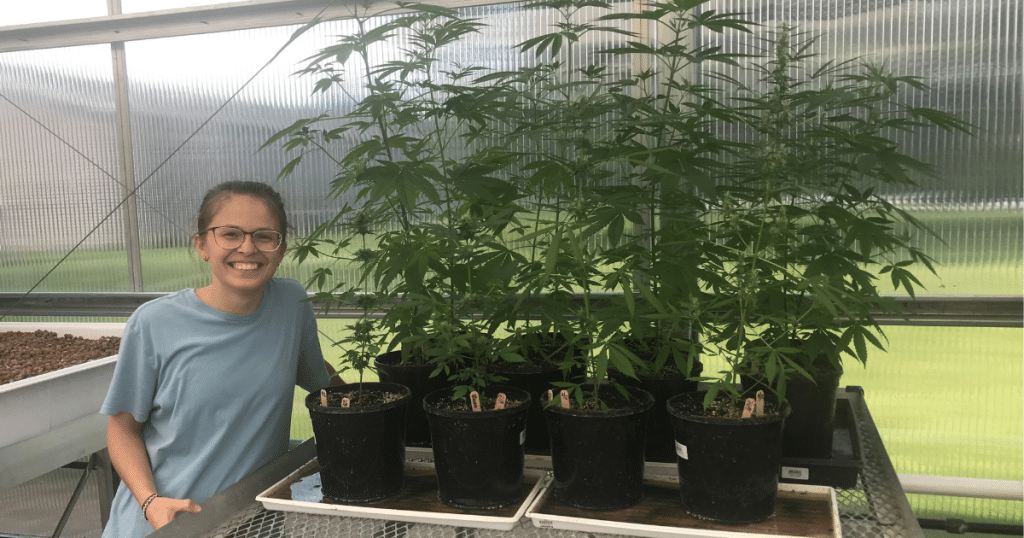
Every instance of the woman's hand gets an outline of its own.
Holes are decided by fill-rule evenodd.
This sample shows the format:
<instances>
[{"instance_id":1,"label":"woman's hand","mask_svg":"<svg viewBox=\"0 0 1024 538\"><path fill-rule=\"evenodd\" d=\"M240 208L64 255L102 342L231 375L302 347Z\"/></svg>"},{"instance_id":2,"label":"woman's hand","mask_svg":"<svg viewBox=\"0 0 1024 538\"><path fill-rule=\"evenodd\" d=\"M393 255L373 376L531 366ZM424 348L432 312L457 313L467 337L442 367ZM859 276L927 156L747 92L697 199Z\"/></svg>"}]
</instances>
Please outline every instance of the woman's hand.
<instances>
[{"instance_id":1,"label":"woman's hand","mask_svg":"<svg viewBox=\"0 0 1024 538\"><path fill-rule=\"evenodd\" d=\"M141 425L129 412L119 412L108 419L107 441L109 454L112 464L123 482L127 485L140 506L146 504L145 514L150 524L156 529L166 525L180 512L199 512L201 507L190 500L181 500L155 496L147 505L146 500L157 491L152 474L146 449L140 433Z\"/></svg>"},{"instance_id":2,"label":"woman's hand","mask_svg":"<svg viewBox=\"0 0 1024 538\"><path fill-rule=\"evenodd\" d=\"M201 507L189 499L177 499L161 497L156 497L151 501L146 510L145 516L154 529L158 529L169 523L180 513L184 512L193 513L197 513L201 511Z\"/></svg>"}]
</instances>

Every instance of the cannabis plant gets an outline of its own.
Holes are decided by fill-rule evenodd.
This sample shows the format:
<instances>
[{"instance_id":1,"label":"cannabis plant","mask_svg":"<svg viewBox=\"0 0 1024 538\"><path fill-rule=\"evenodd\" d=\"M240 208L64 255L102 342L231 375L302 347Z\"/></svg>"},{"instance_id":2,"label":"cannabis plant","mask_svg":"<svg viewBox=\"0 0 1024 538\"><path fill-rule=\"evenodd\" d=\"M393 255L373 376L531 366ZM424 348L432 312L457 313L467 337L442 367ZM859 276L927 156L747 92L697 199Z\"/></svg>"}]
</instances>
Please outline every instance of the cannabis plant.
<instances>
[{"instance_id":1,"label":"cannabis plant","mask_svg":"<svg viewBox=\"0 0 1024 538\"><path fill-rule=\"evenodd\" d=\"M379 326L389 337L388 349L401 348L404 360L435 365L434 375L454 376L456 381L478 386L488 378L478 366L471 375L457 372L489 357L477 309L491 303L511 278L507 255L493 239L501 234L514 215L517 191L493 176L510 161L501 148L488 142L488 129L503 106L500 88L471 84L481 69L442 61L442 50L478 31L480 23L459 16L454 10L425 5L401 4L399 13L354 18L357 30L314 54L300 74L315 77L315 91L337 94L340 102L356 102L351 111L302 119L276 135L268 144L282 139L286 150L303 152L282 171L283 177L293 172L307 151L325 152L337 167L330 191L337 198L353 197L361 216L376 229L373 239L361 252L361 281L366 287L385 294L389 306ZM399 49L396 59L374 64L371 57ZM355 210L347 203L325 227L339 221ZM320 279L333 276L320 272Z\"/></svg>"},{"instance_id":2,"label":"cannabis plant","mask_svg":"<svg viewBox=\"0 0 1024 538\"><path fill-rule=\"evenodd\" d=\"M336 218L320 227L299 241L292 254L299 263L315 260L325 265L316 268L306 285L316 289L312 299L320 302L325 312L338 307L357 307L361 312L359 319L354 322L342 338L331 342L343 350L343 360L339 373L353 370L358 373L356 395L351 403L358 405L363 395L363 385L366 372L371 371L374 359L380 352L385 339L378 326L379 322L375 317L384 305L386 294L373 291L363 292L361 287L365 282L353 285L334 279L332 266L353 264L365 266L373 260L373 251L368 248L368 236L374 232L365 214L356 212L351 219L339 226ZM353 251L353 237L359 237L359 247ZM336 234L340 227L341 235Z\"/></svg>"},{"instance_id":3,"label":"cannabis plant","mask_svg":"<svg viewBox=\"0 0 1024 538\"><path fill-rule=\"evenodd\" d=\"M631 364L648 375L673 370L688 376L698 361L700 346L692 321L694 303L702 298L701 281L707 279L703 244L709 239L705 218L716 195L714 178L722 176L724 159L735 146L714 134L714 124L736 122L739 113L720 102L721 90L701 82L703 72L727 66L737 67L740 56L713 46L695 46L697 33L748 32L751 24L738 14L699 10L704 0L649 3L642 13L610 14L602 18L654 24L656 28L648 40L632 39L626 46L609 51L651 66L632 75L631 92L620 95L624 109L631 111L616 143L628 149L629 170L618 190L623 194L623 207L637 207L630 221L633 227L606 254L605 288L616 292L610 321L619 318L619 335L608 342L608 352L623 371ZM638 350L651 359L641 360Z\"/></svg>"},{"instance_id":4,"label":"cannabis plant","mask_svg":"<svg viewBox=\"0 0 1024 538\"><path fill-rule=\"evenodd\" d=\"M914 184L915 177L932 172L928 165L902 152L893 139L895 134L934 126L949 130L967 129L965 124L946 114L909 105L912 91L927 91L926 83L916 78L889 74L882 68L862 61L826 62L813 53L814 38L781 25L762 56L743 63L741 70L758 74L755 84L743 83L741 76L719 78L734 96L729 102L741 115L735 130L740 147L716 190L715 216L710 225L708 287L715 295L703 310L711 322L706 327L731 367L709 399L721 388L731 392L735 374L742 371L760 377L784 399L787 374L809 376L818 369L840 368L844 356L866 364L869 346L884 350L884 333L873 316L880 311L896 311L896 302L884 294L877 281L883 276L912 297L920 283L912 271L920 269L934 271L932 260L912 242L912 230L925 230L919 221L885 197L889 186Z\"/></svg>"},{"instance_id":5,"label":"cannabis plant","mask_svg":"<svg viewBox=\"0 0 1024 538\"><path fill-rule=\"evenodd\" d=\"M519 104L509 130L520 159L515 178L532 209L519 215L524 243L530 254L513 283L521 301L544 297L538 317L557 332L573 334L595 388L587 395L576 385L565 383L579 406L600 408L597 386L606 380L609 367L635 377L635 366L660 370L669 356L688 373L695 358L689 332L688 304L698 292L699 265L692 256L701 237L699 216L705 206L698 192L713 187L715 156L727 147L709 136L709 124L717 114L728 115L712 97L714 91L686 79L705 64L731 61L730 57L713 48L694 48L689 40L696 31L743 27L743 22L733 15L692 13L701 2L687 1L648 4L641 13L620 12L621 5L598 1L552 0L531 3L526 8L551 10L558 15L554 30L520 43L519 53L535 57L536 63L520 70L491 76L514 91ZM622 341L634 329L641 337L654 336L668 344L654 365L645 365ZM651 22L661 26L656 47L632 29ZM610 37L629 39L626 47L605 47L591 57L585 52ZM641 56L658 64L638 73L631 70ZM619 308L609 308L609 296Z\"/></svg>"}]
</instances>

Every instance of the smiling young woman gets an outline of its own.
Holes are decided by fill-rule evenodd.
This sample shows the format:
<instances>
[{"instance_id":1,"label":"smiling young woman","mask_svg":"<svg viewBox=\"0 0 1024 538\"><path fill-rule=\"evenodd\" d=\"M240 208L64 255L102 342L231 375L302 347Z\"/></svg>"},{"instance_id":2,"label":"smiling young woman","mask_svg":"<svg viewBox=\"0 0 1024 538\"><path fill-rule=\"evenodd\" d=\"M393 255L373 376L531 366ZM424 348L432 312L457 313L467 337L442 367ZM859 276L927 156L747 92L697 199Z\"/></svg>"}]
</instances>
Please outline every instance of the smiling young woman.
<instances>
[{"instance_id":1,"label":"smiling young woman","mask_svg":"<svg viewBox=\"0 0 1024 538\"><path fill-rule=\"evenodd\" d=\"M272 278L283 258L286 247L285 234L287 222L280 197L274 192L263 194L248 194L229 191L211 191L201 207L198 222L200 231L193 237L194 246L204 260L210 263L212 274L211 284L196 291L202 301L212 307L230 313L243 315L252 313L261 303L264 285ZM275 245L270 241L275 235L279 239ZM257 237L261 238L261 245L257 245Z\"/></svg>"},{"instance_id":2,"label":"smiling young woman","mask_svg":"<svg viewBox=\"0 0 1024 538\"><path fill-rule=\"evenodd\" d=\"M273 276L285 254L288 223L281 198L270 186L255 182L227 182L208 192L200 208L193 243L199 255L211 265L212 280L205 288L182 290L139 306L126 325L113 378L101 412L110 416L107 435L109 456L122 481L115 496L103 537L141 537L170 522L182 512L197 512L205 500L287 451L295 385L313 393L331 384L333 370L324 362L317 334L316 320L301 283Z\"/></svg>"}]
</instances>

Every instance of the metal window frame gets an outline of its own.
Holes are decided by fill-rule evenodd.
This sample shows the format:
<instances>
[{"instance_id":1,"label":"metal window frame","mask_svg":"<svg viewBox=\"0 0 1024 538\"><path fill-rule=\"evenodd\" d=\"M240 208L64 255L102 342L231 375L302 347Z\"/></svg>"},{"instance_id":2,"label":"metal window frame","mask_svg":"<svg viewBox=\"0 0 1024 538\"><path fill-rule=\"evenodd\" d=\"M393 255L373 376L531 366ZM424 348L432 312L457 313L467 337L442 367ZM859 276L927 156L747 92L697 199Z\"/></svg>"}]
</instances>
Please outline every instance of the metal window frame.
<instances>
[{"instance_id":1,"label":"metal window frame","mask_svg":"<svg viewBox=\"0 0 1024 538\"><path fill-rule=\"evenodd\" d=\"M897 326L1024 328L1024 296L920 296L915 299L908 296L894 296L904 312L903 316L876 311L876 319L880 325ZM147 301L166 295L166 293L68 293L47 292L43 293L0 293L0 317L39 317L54 316L83 317L128 317L139 306ZM325 313L322 308L323 304L313 300L313 307L319 317L334 319L358 319L363 312L355 308L334 308Z\"/></svg>"},{"instance_id":2,"label":"metal window frame","mask_svg":"<svg viewBox=\"0 0 1024 538\"><path fill-rule=\"evenodd\" d=\"M123 43L128 41L292 25L306 24L319 17L324 20L350 18L355 8L368 15L395 8L393 3L380 1L367 5L361 0L261 0L119 15L120 0L108 0L108 8L112 16L0 27L0 53L110 43L116 88L125 88L127 77L123 62ZM127 228L130 293L0 293L0 316L126 317L145 301L164 295L164 293L143 293L142 280L137 232L130 224ZM1024 296L922 296L917 298L897 297L907 316L878 313L878 323L885 325L992 327L1024 328ZM124 127L119 134L123 186L129 202L134 203L134 179L127 174L132 170L130 132ZM496 0L434 0L435 4L453 8L490 5L504 2ZM127 100L119 94L116 107L120 127L129 125ZM317 309L322 318L356 318L360 314L356 310L336 309L324 314Z\"/></svg>"},{"instance_id":3,"label":"metal window frame","mask_svg":"<svg viewBox=\"0 0 1024 538\"><path fill-rule=\"evenodd\" d=\"M108 0L108 16L9 26L0 26L0 53L93 45L110 44L111 54L119 174L117 180L122 186L124 213L123 219L127 265L127 288L136 293L145 292L136 193L139 186L134 174L134 161L128 93L128 79L124 43L130 41L305 24L313 21L351 18L357 8L361 15L372 15L395 7L389 3L364 4L361 0L268 0L228 3L189 8L122 14L120 0ZM494 0L439 0L436 4L452 7L464 7L499 3Z\"/></svg>"},{"instance_id":4,"label":"metal window frame","mask_svg":"<svg viewBox=\"0 0 1024 538\"><path fill-rule=\"evenodd\" d=\"M350 18L354 9L358 9L362 16L395 9L394 3L374 2L368 6L358 0L260 0L260 1L228 3L197 7L126 14L116 14L100 17L0 27L0 53L7 52L110 43L280 26L306 24L319 17L325 20ZM430 3L454 8L478 6L502 3L496 0L438 0Z\"/></svg>"}]
</instances>

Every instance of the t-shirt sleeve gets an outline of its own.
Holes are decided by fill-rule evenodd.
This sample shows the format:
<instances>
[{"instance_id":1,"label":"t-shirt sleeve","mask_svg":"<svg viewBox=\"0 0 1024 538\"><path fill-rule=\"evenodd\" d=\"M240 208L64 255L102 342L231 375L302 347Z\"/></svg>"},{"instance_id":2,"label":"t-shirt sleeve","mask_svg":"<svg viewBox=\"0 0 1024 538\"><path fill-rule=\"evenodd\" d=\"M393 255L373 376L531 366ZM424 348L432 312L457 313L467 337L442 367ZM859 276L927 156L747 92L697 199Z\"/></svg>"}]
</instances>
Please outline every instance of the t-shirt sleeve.
<instances>
[{"instance_id":1,"label":"t-shirt sleeve","mask_svg":"<svg viewBox=\"0 0 1024 538\"><path fill-rule=\"evenodd\" d=\"M120 412L130 412L139 423L147 421L151 412L155 395L158 373L158 360L153 348L152 340L146 333L144 320L146 309L140 309L129 318L122 337L112 380L99 413L109 415L114 415Z\"/></svg>"},{"instance_id":2,"label":"t-shirt sleeve","mask_svg":"<svg viewBox=\"0 0 1024 538\"><path fill-rule=\"evenodd\" d=\"M296 318L300 335L300 345L296 376L296 384L309 392L317 391L330 385L330 378L325 365L319 339L316 319L310 303L305 301L305 291L301 284L297 284L301 290L297 308L299 313Z\"/></svg>"}]
</instances>

